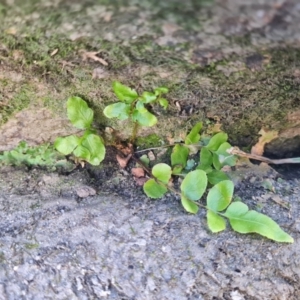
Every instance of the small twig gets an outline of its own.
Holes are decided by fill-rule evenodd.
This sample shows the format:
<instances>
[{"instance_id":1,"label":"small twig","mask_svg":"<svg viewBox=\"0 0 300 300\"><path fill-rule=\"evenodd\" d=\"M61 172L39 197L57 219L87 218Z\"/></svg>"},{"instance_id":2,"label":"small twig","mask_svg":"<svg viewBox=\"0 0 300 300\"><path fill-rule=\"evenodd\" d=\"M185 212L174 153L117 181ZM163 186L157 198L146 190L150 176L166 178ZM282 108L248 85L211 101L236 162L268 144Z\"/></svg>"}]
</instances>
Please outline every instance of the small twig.
<instances>
[{"instance_id":1,"label":"small twig","mask_svg":"<svg viewBox=\"0 0 300 300\"><path fill-rule=\"evenodd\" d=\"M233 147L229 149L226 151L230 154L236 155L242 157L244 157L260 161L270 164L279 164L296 163L300 163L300 157L296 158L278 159L270 159L266 157L248 153L242 151L237 147Z\"/></svg>"},{"instance_id":2,"label":"small twig","mask_svg":"<svg viewBox=\"0 0 300 300\"><path fill-rule=\"evenodd\" d=\"M135 151L135 153L139 153L148 151L153 150L157 150L165 148L172 147L179 144L179 145L183 145L187 147L199 147L199 150L202 146L197 143L198 144L191 144L187 145L183 143L174 143L176 144L172 144L158 147L153 147L145 149L139 150L140 151Z\"/></svg>"}]
</instances>

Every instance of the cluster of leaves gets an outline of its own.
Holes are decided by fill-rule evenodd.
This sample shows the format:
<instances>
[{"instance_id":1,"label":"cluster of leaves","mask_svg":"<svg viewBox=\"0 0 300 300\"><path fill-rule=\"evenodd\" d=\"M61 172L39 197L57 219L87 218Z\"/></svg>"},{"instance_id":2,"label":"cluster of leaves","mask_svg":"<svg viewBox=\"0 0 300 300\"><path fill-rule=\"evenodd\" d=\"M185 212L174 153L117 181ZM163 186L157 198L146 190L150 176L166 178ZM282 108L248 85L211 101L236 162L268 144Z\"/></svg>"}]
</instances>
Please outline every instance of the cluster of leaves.
<instances>
[{"instance_id":1,"label":"cluster of leaves","mask_svg":"<svg viewBox=\"0 0 300 300\"><path fill-rule=\"evenodd\" d=\"M173 147L171 157L171 165L163 163L156 164L152 169L152 178L147 181L143 187L144 191L148 197L157 199L161 197L169 190L180 195L182 205L187 212L196 214L201 206L207 209L207 218L208 226L212 232L218 232L223 231L226 227L226 222L224 218L228 219L231 226L234 230L240 233L257 233L270 239L280 242L293 242L292 237L282 230L275 221L265 215L249 209L247 205L241 202L232 202L234 187L233 183L221 169L224 165L234 166L238 157L228 154L226 150L232 147L227 141L227 134L223 132L219 132L209 139L201 142L201 137L199 133L202 127L202 123L198 123L193 128L186 138L183 144L177 144ZM194 168L187 167L190 150L194 151L195 146L201 147L199 162ZM183 177L179 192L173 188L171 179L173 175ZM207 190L206 205L200 203L200 200Z\"/></svg>"},{"instance_id":2,"label":"cluster of leaves","mask_svg":"<svg viewBox=\"0 0 300 300\"><path fill-rule=\"evenodd\" d=\"M21 141L13 150L8 151L4 151L0 156L0 164L5 165L22 166L20 165L45 167L54 169L57 167L67 165L67 162L62 155L61 155L49 144L43 144L39 146L32 147L28 145L25 141Z\"/></svg>"},{"instance_id":3,"label":"cluster of leaves","mask_svg":"<svg viewBox=\"0 0 300 300\"><path fill-rule=\"evenodd\" d=\"M86 161L93 165L99 165L102 160L104 159L106 150L104 144L102 137L96 134L96 130L91 127L92 125L94 114L92 109L88 107L87 103L79 97L70 97L67 102L67 114L69 119L74 127L84 130L83 135L79 136L75 135L71 135L66 137L60 137L55 140L54 146L59 152L65 155L73 154L77 158L81 160Z\"/></svg>"},{"instance_id":4,"label":"cluster of leaves","mask_svg":"<svg viewBox=\"0 0 300 300\"><path fill-rule=\"evenodd\" d=\"M113 82L113 90L116 96L120 101L106 106L103 112L106 117L111 118L116 118L120 120L125 120L129 118L134 122L142 126L152 126L157 123L157 119L155 115L150 112L147 106L150 104L152 105L157 103L166 110L168 106L168 100L164 98L163 99L162 95L168 93L168 89L165 87L159 87L154 90L154 92L144 92L140 95L138 95L137 91L129 87L124 85L117 81Z\"/></svg>"},{"instance_id":5,"label":"cluster of leaves","mask_svg":"<svg viewBox=\"0 0 300 300\"><path fill-rule=\"evenodd\" d=\"M270 239L280 242L293 242L292 237L282 230L272 219L265 215L249 209L247 205L239 201L233 201L234 184L222 170L223 166L234 166L237 160L236 156L226 152L232 147L227 141L228 137L226 133L220 132L210 137L201 136L202 123L198 122L192 129L183 142L173 146L170 165L163 163L154 165L151 172L152 178L146 181L143 188L147 196L154 199L161 198L166 192L170 191L180 196L183 208L189 213L196 214L201 206L207 210L207 220L208 226L212 232L220 232L226 228L226 217L234 231L241 233L257 233ZM70 97L67 102L67 115L73 126L81 130L82 134L56 138L54 145L55 149L66 156L72 154L78 161L86 161L93 165L99 165L105 156L105 146L102 138L92 126L94 112L81 97ZM120 101L107 106L104 110L104 115L110 118L116 118L123 120L130 118L136 125L147 126L154 126L157 122L157 118L149 110L149 105L158 104L165 109L168 107L168 101L161 96L167 93L168 89L164 87L157 88L152 92L144 92L140 95L134 90L116 81L113 84L113 90ZM58 153L47 144L36 147L29 147L25 142L21 142L18 147L13 150L4 152L0 157L0 163L15 165L44 166L52 166L58 164ZM173 176L179 176L181 180L179 188L175 189L173 183ZM199 153L199 161L197 165L193 159L189 159L189 155ZM206 204L200 201L206 195Z\"/></svg>"}]
</instances>

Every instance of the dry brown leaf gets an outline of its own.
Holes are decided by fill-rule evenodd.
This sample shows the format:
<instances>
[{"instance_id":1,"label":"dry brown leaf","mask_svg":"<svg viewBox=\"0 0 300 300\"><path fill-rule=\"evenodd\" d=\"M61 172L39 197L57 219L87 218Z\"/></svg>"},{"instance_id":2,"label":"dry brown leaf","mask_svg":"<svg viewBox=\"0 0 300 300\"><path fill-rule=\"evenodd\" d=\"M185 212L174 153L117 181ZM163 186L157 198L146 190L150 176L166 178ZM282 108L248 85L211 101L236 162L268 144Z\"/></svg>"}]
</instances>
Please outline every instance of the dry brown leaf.
<instances>
[{"instance_id":1,"label":"dry brown leaf","mask_svg":"<svg viewBox=\"0 0 300 300\"><path fill-rule=\"evenodd\" d=\"M96 195L96 190L91 187L87 186L81 186L76 189L76 194L81 198L85 198L89 196L93 196Z\"/></svg>"},{"instance_id":2,"label":"dry brown leaf","mask_svg":"<svg viewBox=\"0 0 300 300\"><path fill-rule=\"evenodd\" d=\"M148 153L148 157L150 161L154 161L156 159L154 154L153 151L149 151Z\"/></svg>"},{"instance_id":3,"label":"dry brown leaf","mask_svg":"<svg viewBox=\"0 0 300 300\"><path fill-rule=\"evenodd\" d=\"M140 177L140 178L135 177L136 184L139 186L143 186L145 183L146 182L147 182L149 178L144 177Z\"/></svg>"},{"instance_id":4,"label":"dry brown leaf","mask_svg":"<svg viewBox=\"0 0 300 300\"><path fill-rule=\"evenodd\" d=\"M94 51L90 52L83 50L79 50L79 54L81 55L83 61L85 61L89 59L91 59L95 61L99 62L105 66L108 66L108 63L103 59L97 56L100 52L101 51Z\"/></svg>"},{"instance_id":5,"label":"dry brown leaf","mask_svg":"<svg viewBox=\"0 0 300 300\"><path fill-rule=\"evenodd\" d=\"M137 178L140 178L145 176L145 172L143 168L138 167L136 168L132 168L131 171L132 175Z\"/></svg>"},{"instance_id":6,"label":"dry brown leaf","mask_svg":"<svg viewBox=\"0 0 300 300\"><path fill-rule=\"evenodd\" d=\"M52 57L57 54L59 49L58 48L54 49L50 54L50 57Z\"/></svg>"},{"instance_id":7,"label":"dry brown leaf","mask_svg":"<svg viewBox=\"0 0 300 300\"><path fill-rule=\"evenodd\" d=\"M102 67L98 67L94 69L92 75L92 79L101 79L105 78L109 76L109 72L104 68Z\"/></svg>"},{"instance_id":8,"label":"dry brown leaf","mask_svg":"<svg viewBox=\"0 0 300 300\"><path fill-rule=\"evenodd\" d=\"M125 168L127 165L129 161L130 160L132 155L131 154L127 156L123 157L121 157L121 156L117 154L116 157L117 160L121 168Z\"/></svg>"},{"instance_id":9,"label":"dry brown leaf","mask_svg":"<svg viewBox=\"0 0 300 300\"><path fill-rule=\"evenodd\" d=\"M251 152L251 154L258 155L262 156L264 152L264 148L265 144L269 143L269 142L278 137L278 131L267 130L263 128L259 131L259 133L261 136L256 144L252 147Z\"/></svg>"}]
</instances>

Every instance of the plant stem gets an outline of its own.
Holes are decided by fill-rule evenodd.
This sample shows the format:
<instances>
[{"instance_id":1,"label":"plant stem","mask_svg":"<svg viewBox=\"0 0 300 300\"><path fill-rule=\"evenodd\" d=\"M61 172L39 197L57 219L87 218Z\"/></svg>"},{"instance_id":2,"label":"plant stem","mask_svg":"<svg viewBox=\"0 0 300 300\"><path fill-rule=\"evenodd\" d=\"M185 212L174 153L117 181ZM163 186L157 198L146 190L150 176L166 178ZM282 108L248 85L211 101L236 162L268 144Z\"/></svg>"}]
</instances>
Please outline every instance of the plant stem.
<instances>
[{"instance_id":1,"label":"plant stem","mask_svg":"<svg viewBox=\"0 0 300 300\"><path fill-rule=\"evenodd\" d=\"M136 122L134 122L132 133L131 139L130 140L132 144L133 142L133 145L136 138L139 126L140 125Z\"/></svg>"}]
</instances>

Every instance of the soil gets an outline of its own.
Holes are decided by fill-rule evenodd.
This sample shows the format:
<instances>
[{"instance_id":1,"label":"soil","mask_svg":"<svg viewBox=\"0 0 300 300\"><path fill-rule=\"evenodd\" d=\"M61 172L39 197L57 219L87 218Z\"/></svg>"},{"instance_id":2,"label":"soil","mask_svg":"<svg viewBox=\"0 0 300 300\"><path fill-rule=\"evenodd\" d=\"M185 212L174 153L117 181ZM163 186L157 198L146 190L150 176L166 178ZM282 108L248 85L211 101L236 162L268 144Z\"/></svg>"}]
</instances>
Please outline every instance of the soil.
<instances>
[{"instance_id":1,"label":"soil","mask_svg":"<svg viewBox=\"0 0 300 300\"><path fill-rule=\"evenodd\" d=\"M140 92L163 85L170 88L168 111L152 108L160 121L159 126L140 130L137 149L164 145L169 140L177 140L198 121L202 120L207 133L220 125L229 135L231 144L248 148L256 142L261 128L278 131L279 138L266 145L265 154L280 158L299 154L300 138L300 107L299 103L300 53L299 46L300 6L297 0L223 1L126 1L8 0L0 1L0 151L12 149L24 139L32 146L53 141L56 137L74 133L66 117L66 99L73 94L83 97L95 111L95 125L101 130L112 125L125 140L131 133L130 124L104 119L102 112L104 106L115 101L110 82L118 80L135 88ZM204 209L196 215L185 214L176 195L169 194L156 201L147 198L130 173L133 163L121 170L115 159L115 153L110 149L104 162L98 167L88 166L65 172L53 172L32 167L0 166L0 299L152 299L279 300L300 298L299 218L300 212L299 168L290 166L275 170L265 165L241 164L229 173L235 184L235 197L240 197L248 206L269 216L294 238L294 244L279 244L256 235L241 235L229 229L219 234L212 234L207 227Z\"/></svg>"}]
</instances>

